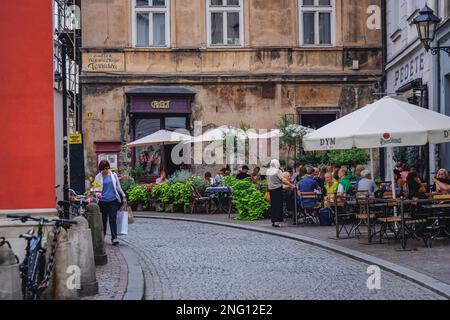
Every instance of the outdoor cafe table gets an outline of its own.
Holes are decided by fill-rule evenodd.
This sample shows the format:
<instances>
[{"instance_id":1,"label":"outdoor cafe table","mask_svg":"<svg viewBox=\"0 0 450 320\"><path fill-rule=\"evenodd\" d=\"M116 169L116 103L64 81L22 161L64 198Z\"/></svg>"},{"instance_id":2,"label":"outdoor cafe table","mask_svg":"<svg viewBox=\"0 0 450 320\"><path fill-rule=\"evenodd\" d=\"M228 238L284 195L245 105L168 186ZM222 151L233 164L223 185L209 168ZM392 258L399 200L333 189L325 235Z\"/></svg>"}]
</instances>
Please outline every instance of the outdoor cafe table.
<instances>
[{"instance_id":1,"label":"outdoor cafe table","mask_svg":"<svg viewBox=\"0 0 450 320\"><path fill-rule=\"evenodd\" d=\"M414 204L421 204L421 209L425 209L427 212L420 212L416 215L424 218L431 219L435 220L431 228L432 232L430 235L430 241L427 245L431 246L431 241L435 239L442 238L446 238L450 237L449 225L446 224L444 220L450 220L450 203L448 199L447 201L440 199L429 199L431 200L426 200L410 201ZM434 230L437 230L437 232L433 233Z\"/></svg>"},{"instance_id":2,"label":"outdoor cafe table","mask_svg":"<svg viewBox=\"0 0 450 320\"><path fill-rule=\"evenodd\" d=\"M214 213L212 214L221 212L228 213L228 217L230 218L231 212L231 207L232 195L231 197L232 188L230 187L208 187L205 191L205 196L210 197L214 195L217 195L218 201L216 209L211 213ZM224 207L224 199L227 199L227 207Z\"/></svg>"}]
</instances>

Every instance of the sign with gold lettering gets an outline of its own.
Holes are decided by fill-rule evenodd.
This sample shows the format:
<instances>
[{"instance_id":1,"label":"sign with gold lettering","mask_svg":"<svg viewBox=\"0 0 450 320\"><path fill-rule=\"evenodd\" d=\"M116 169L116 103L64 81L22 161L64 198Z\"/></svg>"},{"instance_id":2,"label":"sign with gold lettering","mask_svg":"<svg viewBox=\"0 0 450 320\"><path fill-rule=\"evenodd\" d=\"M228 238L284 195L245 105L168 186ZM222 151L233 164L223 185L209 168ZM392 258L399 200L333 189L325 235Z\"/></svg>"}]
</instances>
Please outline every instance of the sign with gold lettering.
<instances>
[{"instance_id":1,"label":"sign with gold lettering","mask_svg":"<svg viewBox=\"0 0 450 320\"><path fill-rule=\"evenodd\" d=\"M151 105L153 109L170 109L170 101L153 101Z\"/></svg>"},{"instance_id":2,"label":"sign with gold lettering","mask_svg":"<svg viewBox=\"0 0 450 320\"><path fill-rule=\"evenodd\" d=\"M94 72L121 72L125 71L124 53L83 53L83 71Z\"/></svg>"}]
</instances>

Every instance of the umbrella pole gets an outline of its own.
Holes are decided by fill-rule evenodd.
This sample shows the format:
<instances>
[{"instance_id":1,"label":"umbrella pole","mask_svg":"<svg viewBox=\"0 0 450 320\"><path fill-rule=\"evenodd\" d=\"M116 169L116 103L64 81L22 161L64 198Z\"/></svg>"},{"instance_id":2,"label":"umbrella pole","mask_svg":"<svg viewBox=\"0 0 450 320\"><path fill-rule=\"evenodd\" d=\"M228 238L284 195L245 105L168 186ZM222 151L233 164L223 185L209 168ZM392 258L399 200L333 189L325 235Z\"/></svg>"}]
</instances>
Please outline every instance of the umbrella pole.
<instances>
[{"instance_id":1,"label":"umbrella pole","mask_svg":"<svg viewBox=\"0 0 450 320\"><path fill-rule=\"evenodd\" d=\"M370 150L370 161L371 169L372 179L375 179L374 166L373 151L372 147Z\"/></svg>"},{"instance_id":2,"label":"umbrella pole","mask_svg":"<svg viewBox=\"0 0 450 320\"><path fill-rule=\"evenodd\" d=\"M394 149L391 147L389 147L388 158L388 162L389 164L392 177L392 188L393 198L395 201L396 197L397 199L396 194L395 180L394 173L395 167L393 163L393 159ZM394 206L394 216L397 216L397 208L398 207Z\"/></svg>"}]
</instances>

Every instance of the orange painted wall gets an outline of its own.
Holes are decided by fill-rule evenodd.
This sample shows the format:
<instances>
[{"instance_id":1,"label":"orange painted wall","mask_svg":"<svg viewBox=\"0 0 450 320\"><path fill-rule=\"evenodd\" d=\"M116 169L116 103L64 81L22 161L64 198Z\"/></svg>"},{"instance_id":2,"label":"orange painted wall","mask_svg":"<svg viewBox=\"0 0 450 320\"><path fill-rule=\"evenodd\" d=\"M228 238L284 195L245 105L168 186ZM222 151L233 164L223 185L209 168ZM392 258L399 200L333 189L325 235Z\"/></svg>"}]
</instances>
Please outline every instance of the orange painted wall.
<instances>
[{"instance_id":1,"label":"orange painted wall","mask_svg":"<svg viewBox=\"0 0 450 320\"><path fill-rule=\"evenodd\" d=\"M42 209L55 208L55 185L53 99L53 65L52 26L52 8L50 0L16 0L2 2L0 9L0 169L0 210L19 209Z\"/></svg>"}]
</instances>

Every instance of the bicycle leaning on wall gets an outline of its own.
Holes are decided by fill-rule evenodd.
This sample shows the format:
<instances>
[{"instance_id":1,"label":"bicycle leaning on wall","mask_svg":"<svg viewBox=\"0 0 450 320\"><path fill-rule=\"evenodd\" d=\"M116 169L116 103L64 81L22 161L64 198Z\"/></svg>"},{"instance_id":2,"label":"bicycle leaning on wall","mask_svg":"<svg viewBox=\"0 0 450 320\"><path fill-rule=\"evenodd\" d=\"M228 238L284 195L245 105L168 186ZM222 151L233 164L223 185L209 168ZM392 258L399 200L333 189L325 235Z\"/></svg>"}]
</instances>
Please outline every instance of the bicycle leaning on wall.
<instances>
[{"instance_id":1,"label":"bicycle leaning on wall","mask_svg":"<svg viewBox=\"0 0 450 320\"><path fill-rule=\"evenodd\" d=\"M27 215L8 215L7 218L24 223L31 221L38 222L38 228L36 236L33 228L26 233L19 236L27 241L26 254L24 259L20 266L20 270L22 282L22 292L24 300L39 300L42 294L48 286L50 280L52 276L59 234L62 227L66 230L77 222L61 219L49 219L42 217L34 217ZM53 224L53 240L47 266L45 257L46 249L42 247L43 233L43 227L49 224Z\"/></svg>"}]
</instances>

